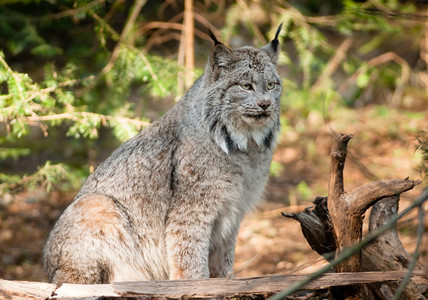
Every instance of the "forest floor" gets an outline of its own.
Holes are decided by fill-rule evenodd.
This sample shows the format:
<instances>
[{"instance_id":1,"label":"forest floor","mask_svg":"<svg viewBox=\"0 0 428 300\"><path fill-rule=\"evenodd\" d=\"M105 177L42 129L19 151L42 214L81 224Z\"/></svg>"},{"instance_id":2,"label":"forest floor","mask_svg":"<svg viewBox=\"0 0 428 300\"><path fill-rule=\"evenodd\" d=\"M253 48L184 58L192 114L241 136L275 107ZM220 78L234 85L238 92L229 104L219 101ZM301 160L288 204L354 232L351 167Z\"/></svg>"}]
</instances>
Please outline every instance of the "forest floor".
<instances>
[{"instance_id":1,"label":"forest floor","mask_svg":"<svg viewBox=\"0 0 428 300\"><path fill-rule=\"evenodd\" d=\"M313 272L327 262L310 248L300 230L300 226L297 222L281 216L281 211L298 212L311 205L311 201L317 196L326 196L329 172L329 153L332 140L332 130L355 134L349 145L349 152L344 174L346 190L351 190L372 180L391 178L400 178L423 179L417 168L421 166L422 154L415 150L418 143L416 138L419 130L428 128L428 112L402 113L397 110L387 110L383 107L372 107L349 110L344 109L332 114L330 124L325 124L321 115L312 112L302 124L294 124L282 134L279 145L274 157L277 167L266 189L266 200L244 219L241 227L236 250L235 277L241 277L294 272L305 273ZM47 193L41 189L21 193L12 198L4 198L0 208L0 278L14 280L47 281L41 265L41 251L47 236L55 221L72 199L76 192L67 192L55 191ZM406 249L412 253L416 244L416 212L412 212L398 225L400 237ZM423 183L401 197L400 210L408 206L421 192L427 184L426 178ZM426 230L419 259L421 263L428 267L428 234ZM425 203L425 230L428 229L428 203Z\"/></svg>"}]
</instances>

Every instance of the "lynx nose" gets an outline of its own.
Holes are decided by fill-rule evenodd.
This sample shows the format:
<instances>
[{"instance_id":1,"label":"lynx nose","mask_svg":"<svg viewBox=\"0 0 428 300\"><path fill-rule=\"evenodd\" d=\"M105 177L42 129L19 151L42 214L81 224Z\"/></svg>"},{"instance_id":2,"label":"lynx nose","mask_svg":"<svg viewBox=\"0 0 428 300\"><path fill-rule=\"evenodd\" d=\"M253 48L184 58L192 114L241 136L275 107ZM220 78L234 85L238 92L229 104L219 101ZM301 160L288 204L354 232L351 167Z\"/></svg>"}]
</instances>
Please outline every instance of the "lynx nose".
<instances>
[{"instance_id":1,"label":"lynx nose","mask_svg":"<svg viewBox=\"0 0 428 300\"><path fill-rule=\"evenodd\" d=\"M269 99L265 99L257 101L257 105L264 110L266 110L271 104L271 100Z\"/></svg>"}]
</instances>

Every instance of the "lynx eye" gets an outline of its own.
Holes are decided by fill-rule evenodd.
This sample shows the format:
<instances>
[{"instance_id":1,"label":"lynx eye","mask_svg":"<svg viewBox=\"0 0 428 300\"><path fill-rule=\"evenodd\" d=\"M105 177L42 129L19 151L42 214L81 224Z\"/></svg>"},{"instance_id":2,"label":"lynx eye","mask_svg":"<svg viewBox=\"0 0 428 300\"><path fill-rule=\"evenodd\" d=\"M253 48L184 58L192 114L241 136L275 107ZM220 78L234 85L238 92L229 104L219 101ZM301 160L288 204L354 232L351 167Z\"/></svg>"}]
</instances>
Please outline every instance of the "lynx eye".
<instances>
[{"instance_id":1,"label":"lynx eye","mask_svg":"<svg viewBox=\"0 0 428 300\"><path fill-rule=\"evenodd\" d=\"M275 82L270 82L268 83L267 84L267 89L270 90L274 89L276 84Z\"/></svg>"},{"instance_id":2,"label":"lynx eye","mask_svg":"<svg viewBox=\"0 0 428 300\"><path fill-rule=\"evenodd\" d=\"M252 89L252 85L250 84L241 84L241 87L245 90L251 90Z\"/></svg>"}]
</instances>

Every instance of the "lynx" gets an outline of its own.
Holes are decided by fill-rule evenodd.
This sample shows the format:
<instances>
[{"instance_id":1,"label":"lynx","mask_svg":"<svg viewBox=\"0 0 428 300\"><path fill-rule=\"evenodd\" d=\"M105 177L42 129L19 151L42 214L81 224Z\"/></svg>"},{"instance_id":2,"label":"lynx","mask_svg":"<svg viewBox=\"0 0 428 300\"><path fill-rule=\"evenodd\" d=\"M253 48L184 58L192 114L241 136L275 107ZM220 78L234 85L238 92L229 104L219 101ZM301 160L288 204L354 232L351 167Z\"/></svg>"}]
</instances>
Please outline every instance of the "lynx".
<instances>
[{"instance_id":1,"label":"lynx","mask_svg":"<svg viewBox=\"0 0 428 300\"><path fill-rule=\"evenodd\" d=\"M214 44L203 74L177 104L161 118L146 128L138 135L124 143L90 175L73 201L61 215L48 237L43 254L45 269L51 282L58 283L106 283L124 281L183 279L194 279L214 277L224 277L232 275L237 235L243 217L262 197L268 177L272 155L280 125L279 119L280 109L281 81L276 68L279 51L278 37L280 25L273 40L263 48L243 47L233 50L218 41L210 32Z\"/></svg>"}]
</instances>

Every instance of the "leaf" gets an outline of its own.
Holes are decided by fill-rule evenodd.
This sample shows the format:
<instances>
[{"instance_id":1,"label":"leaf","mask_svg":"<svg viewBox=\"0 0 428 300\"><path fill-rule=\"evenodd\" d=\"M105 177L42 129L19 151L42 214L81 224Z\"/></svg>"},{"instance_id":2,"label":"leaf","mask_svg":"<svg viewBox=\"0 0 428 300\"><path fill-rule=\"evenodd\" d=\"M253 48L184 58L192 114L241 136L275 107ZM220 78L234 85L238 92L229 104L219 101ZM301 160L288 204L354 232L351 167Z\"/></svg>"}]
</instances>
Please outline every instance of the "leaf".
<instances>
[{"instance_id":1,"label":"leaf","mask_svg":"<svg viewBox=\"0 0 428 300\"><path fill-rule=\"evenodd\" d=\"M359 88L366 88L370 81L370 74L367 72L362 72L364 73L359 74L357 78L356 83Z\"/></svg>"}]
</instances>

